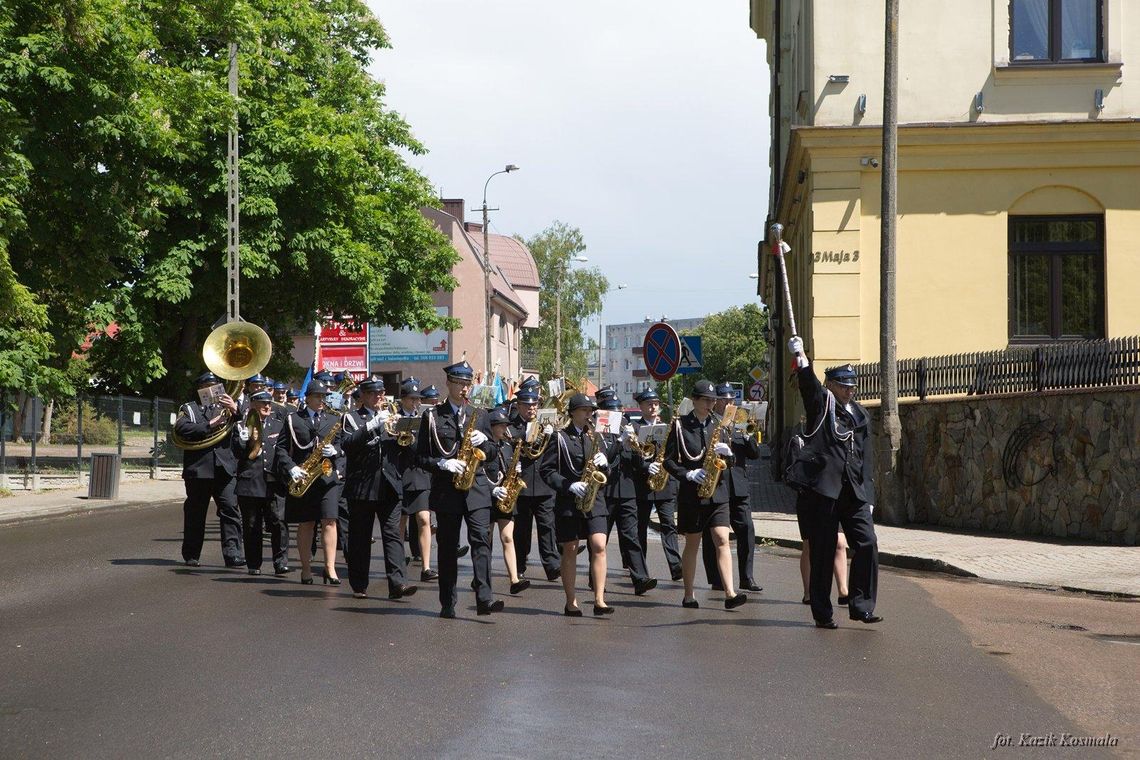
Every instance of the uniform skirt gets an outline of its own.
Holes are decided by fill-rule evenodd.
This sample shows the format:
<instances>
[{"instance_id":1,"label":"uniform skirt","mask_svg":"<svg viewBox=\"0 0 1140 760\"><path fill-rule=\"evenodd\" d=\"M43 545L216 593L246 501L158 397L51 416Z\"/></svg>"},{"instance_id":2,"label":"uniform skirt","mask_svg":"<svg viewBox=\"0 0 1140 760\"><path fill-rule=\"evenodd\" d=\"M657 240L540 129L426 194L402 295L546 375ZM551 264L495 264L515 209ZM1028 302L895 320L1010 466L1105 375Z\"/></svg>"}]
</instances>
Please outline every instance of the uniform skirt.
<instances>
[{"instance_id":1,"label":"uniform skirt","mask_svg":"<svg viewBox=\"0 0 1140 760\"><path fill-rule=\"evenodd\" d=\"M593 534L607 534L607 517L603 515L591 515L578 514L568 516L558 515L555 519L555 537L557 543L565 543L580 540L586 540Z\"/></svg>"},{"instance_id":2,"label":"uniform skirt","mask_svg":"<svg viewBox=\"0 0 1140 760\"><path fill-rule=\"evenodd\" d=\"M416 491L406 490L403 494L403 513L409 515L429 510L430 489L425 489Z\"/></svg>"},{"instance_id":3,"label":"uniform skirt","mask_svg":"<svg viewBox=\"0 0 1140 760\"><path fill-rule=\"evenodd\" d=\"M338 508L342 487L340 483L329 485L321 483L315 483L300 499L287 495L285 505L285 520L289 523L311 522L326 519L338 519Z\"/></svg>"},{"instance_id":4,"label":"uniform skirt","mask_svg":"<svg viewBox=\"0 0 1140 760\"><path fill-rule=\"evenodd\" d=\"M706 528L719 527L730 527L730 517L729 506L727 502L718 504L700 503L694 503L687 500L678 502L677 509L677 533L687 534L702 533Z\"/></svg>"}]
</instances>

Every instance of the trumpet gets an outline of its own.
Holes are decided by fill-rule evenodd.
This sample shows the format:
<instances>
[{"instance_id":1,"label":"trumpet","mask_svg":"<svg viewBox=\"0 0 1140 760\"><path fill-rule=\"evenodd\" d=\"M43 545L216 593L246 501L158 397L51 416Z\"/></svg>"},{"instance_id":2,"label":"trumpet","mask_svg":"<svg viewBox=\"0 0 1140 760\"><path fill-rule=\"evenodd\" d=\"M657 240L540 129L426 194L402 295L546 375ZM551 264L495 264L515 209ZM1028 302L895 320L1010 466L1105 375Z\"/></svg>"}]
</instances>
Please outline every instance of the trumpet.
<instances>
[{"instance_id":1,"label":"trumpet","mask_svg":"<svg viewBox=\"0 0 1140 760\"><path fill-rule=\"evenodd\" d=\"M384 422L385 431L389 437L395 437L397 444L402 447L408 447L414 444L415 440L415 435L410 431L397 431L396 426L400 419L404 417L395 401L391 400L385 402L385 406L391 415Z\"/></svg>"}]
</instances>

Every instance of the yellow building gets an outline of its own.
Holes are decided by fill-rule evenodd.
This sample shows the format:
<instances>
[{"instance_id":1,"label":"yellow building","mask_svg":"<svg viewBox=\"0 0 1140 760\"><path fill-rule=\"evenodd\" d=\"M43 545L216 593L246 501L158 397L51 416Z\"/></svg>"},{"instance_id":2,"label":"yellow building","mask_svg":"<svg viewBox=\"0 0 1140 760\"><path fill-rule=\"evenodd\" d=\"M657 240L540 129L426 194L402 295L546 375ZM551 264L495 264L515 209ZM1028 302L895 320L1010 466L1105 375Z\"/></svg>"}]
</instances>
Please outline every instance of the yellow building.
<instances>
[{"instance_id":1,"label":"yellow building","mask_svg":"<svg viewBox=\"0 0 1140 760\"><path fill-rule=\"evenodd\" d=\"M1140 23L1124 15L1124 0L907 0L901 4L899 62L897 340L899 358L931 356L1086 338L1108 338L1140 334L1140 86L1125 74L1124 62L1140 63ZM884 23L884 3L795 0L750 0L751 27L767 44L771 72L772 164L769 221L782 223L793 252L788 261L796 321L810 355L820 367L846 362L871 362L879 360L879 266ZM761 255L761 294L779 318L783 300L771 256ZM799 420L798 398L788 393L786 404L774 398L782 428ZM775 337L780 350L790 335L785 319ZM787 367L785 353L774 366Z\"/></svg>"}]
</instances>

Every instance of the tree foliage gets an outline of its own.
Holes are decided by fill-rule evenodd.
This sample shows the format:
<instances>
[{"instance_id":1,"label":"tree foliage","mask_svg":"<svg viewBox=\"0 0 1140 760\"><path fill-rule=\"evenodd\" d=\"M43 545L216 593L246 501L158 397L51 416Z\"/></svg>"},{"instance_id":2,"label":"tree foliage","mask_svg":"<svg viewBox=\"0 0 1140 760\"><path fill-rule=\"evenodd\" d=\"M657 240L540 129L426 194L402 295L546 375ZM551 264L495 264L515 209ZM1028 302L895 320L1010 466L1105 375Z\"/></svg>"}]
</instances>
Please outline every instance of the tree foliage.
<instances>
[{"instance_id":1,"label":"tree foliage","mask_svg":"<svg viewBox=\"0 0 1140 760\"><path fill-rule=\"evenodd\" d=\"M89 371L111 388L179 394L199 367L201 345L213 322L226 312L226 136L236 104L241 134L241 312L246 319L263 325L275 342L274 372L289 369L289 335L319 315L428 329L438 324L431 296L440 287L455 287L450 272L456 254L418 209L433 202L432 187L401 156L423 150L404 121L382 105L383 86L365 72L373 50L389 44L383 29L361 0L285 3L270 0L210 0L176 3L159 0L7 0L0 15L0 295L18 294L21 307L0 311L0 329L30 331L42 340L22 342L23 363L0 360L0 373L8 366L44 363L65 378L74 352L92 328L118 323L117 338L97 340L88 357ZM228 43L232 39L239 43L240 96L235 104L227 93ZM26 372L0 374L0 385L27 383Z\"/></svg>"},{"instance_id":2,"label":"tree foliage","mask_svg":"<svg viewBox=\"0 0 1140 760\"><path fill-rule=\"evenodd\" d=\"M608 280L598 269L575 266L573 259L587 251L581 230L556 220L544 230L528 239L519 238L529 249L536 262L541 283L540 300L540 326L524 333L522 349L529 365L537 368L543 378L557 374L555 342L556 312L561 301L561 354L563 375L576 380L585 377L588 358L588 343L582 327L589 318L600 313L604 297L609 288Z\"/></svg>"}]
</instances>

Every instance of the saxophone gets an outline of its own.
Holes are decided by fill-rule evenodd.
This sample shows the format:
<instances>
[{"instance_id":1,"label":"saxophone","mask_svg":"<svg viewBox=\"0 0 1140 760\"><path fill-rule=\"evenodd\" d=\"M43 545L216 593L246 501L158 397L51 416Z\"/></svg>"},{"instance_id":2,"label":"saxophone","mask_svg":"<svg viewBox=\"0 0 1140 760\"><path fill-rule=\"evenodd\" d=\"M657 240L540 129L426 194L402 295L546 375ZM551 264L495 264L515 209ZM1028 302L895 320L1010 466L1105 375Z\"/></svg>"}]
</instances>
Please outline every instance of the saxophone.
<instances>
[{"instance_id":1,"label":"saxophone","mask_svg":"<svg viewBox=\"0 0 1140 760\"><path fill-rule=\"evenodd\" d=\"M666 448L665 441L657 446L656 456L653 461L658 465L660 469L656 475L649 475L647 478L647 485L651 492L659 492L665 489L668 483L669 477L668 471L664 468L663 463Z\"/></svg>"},{"instance_id":2,"label":"saxophone","mask_svg":"<svg viewBox=\"0 0 1140 760\"><path fill-rule=\"evenodd\" d=\"M576 508L585 515L589 515L593 509L597 494L600 488L608 482L607 476L597 468L592 456L584 462L581 480L587 484L587 492L576 500ZM591 430L591 440L593 441L595 454L601 451L602 445L597 433Z\"/></svg>"},{"instance_id":3,"label":"saxophone","mask_svg":"<svg viewBox=\"0 0 1140 760\"><path fill-rule=\"evenodd\" d=\"M702 463L707 475L706 480L698 486L697 494L698 498L705 499L711 498L715 492L721 475L727 464L724 459L715 452L715 446L719 443L723 430L734 422L734 405L728 405L723 416L714 429L708 441Z\"/></svg>"},{"instance_id":4,"label":"saxophone","mask_svg":"<svg viewBox=\"0 0 1140 760\"><path fill-rule=\"evenodd\" d=\"M510 514L514 509L518 498L522 490L526 488L526 484L518 471L518 467L524 443L520 441L515 445L513 454L503 486L508 491L504 498L496 501L496 506L502 514Z\"/></svg>"},{"instance_id":5,"label":"saxophone","mask_svg":"<svg viewBox=\"0 0 1140 760\"><path fill-rule=\"evenodd\" d=\"M301 480L291 480L288 488L290 496L298 499L306 493L318 477L327 476L333 473L333 466L331 460L323 456L321 452L325 445L329 445L343 422L339 420L320 441L315 443L310 453L300 467L306 472ZM342 413L327 407L324 411L343 417Z\"/></svg>"},{"instance_id":6,"label":"saxophone","mask_svg":"<svg viewBox=\"0 0 1140 760\"><path fill-rule=\"evenodd\" d=\"M456 456L458 460L463 462L466 466L465 471L453 475L452 484L458 491L469 491L473 485L476 471L480 463L485 460L486 455L483 451L472 444L471 439L478 416L479 409L473 409L465 429L461 445Z\"/></svg>"}]
</instances>

